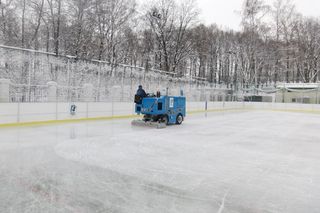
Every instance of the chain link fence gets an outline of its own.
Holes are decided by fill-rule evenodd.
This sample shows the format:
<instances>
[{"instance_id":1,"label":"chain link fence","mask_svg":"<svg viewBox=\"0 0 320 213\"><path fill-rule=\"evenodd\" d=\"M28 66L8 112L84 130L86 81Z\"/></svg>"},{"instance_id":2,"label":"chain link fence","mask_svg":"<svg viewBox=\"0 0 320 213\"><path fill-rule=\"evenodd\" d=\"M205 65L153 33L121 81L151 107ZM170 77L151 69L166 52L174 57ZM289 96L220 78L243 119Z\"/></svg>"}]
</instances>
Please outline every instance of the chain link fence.
<instances>
[{"instance_id":1,"label":"chain link fence","mask_svg":"<svg viewBox=\"0 0 320 213\"><path fill-rule=\"evenodd\" d=\"M47 83L52 81L58 83L57 101L64 102L69 102L82 101L83 86L87 84L92 84L94 88L93 96L91 101L102 102L107 102L115 98L119 101L131 101L138 85L142 84L147 92L154 93L157 91L165 91L168 87L171 95L175 95L180 94L180 90L183 90L190 100L195 101L203 100L209 97L215 98L214 92L224 96L229 91L225 87L212 84L202 79L194 77L177 77L171 73L158 70L147 70L141 67L121 64L111 64L105 61L87 60L78 59L71 56L55 56L55 54L4 46L0 46L0 79L10 79L10 102L48 102ZM210 94L207 94L210 89Z\"/></svg>"},{"instance_id":2,"label":"chain link fence","mask_svg":"<svg viewBox=\"0 0 320 213\"><path fill-rule=\"evenodd\" d=\"M196 77L177 77L171 73L158 70L147 70L141 67L121 64L111 64L105 61L89 60L78 59L72 56L56 56L52 53L43 52L0 45L0 79L10 79L9 102L45 102L49 101L48 87L48 82L57 82L56 102L81 102L87 100L94 102L109 102L113 101L124 102L131 102L136 91L138 85L142 85L147 92L152 93L160 91L164 94L168 87L169 95L179 95L182 89L188 101L231 102L231 101L258 102L296 103L309 104L320 104L320 99L319 84L298 85L291 85L279 83L262 88L250 87L233 90L223 85L217 85ZM84 99L85 87L88 84L93 86L90 99Z\"/></svg>"}]
</instances>

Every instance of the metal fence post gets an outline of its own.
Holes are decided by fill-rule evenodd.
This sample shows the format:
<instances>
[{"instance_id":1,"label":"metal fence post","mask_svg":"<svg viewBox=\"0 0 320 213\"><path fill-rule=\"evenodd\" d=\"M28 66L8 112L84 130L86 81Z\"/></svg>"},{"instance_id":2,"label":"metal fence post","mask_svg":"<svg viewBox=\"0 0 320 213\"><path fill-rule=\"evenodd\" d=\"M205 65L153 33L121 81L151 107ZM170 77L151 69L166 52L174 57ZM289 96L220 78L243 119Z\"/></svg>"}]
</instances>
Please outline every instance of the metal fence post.
<instances>
[{"instance_id":1,"label":"metal fence post","mask_svg":"<svg viewBox=\"0 0 320 213\"><path fill-rule=\"evenodd\" d=\"M58 101L56 100L55 104L55 108L56 120L58 120Z\"/></svg>"},{"instance_id":2,"label":"metal fence post","mask_svg":"<svg viewBox=\"0 0 320 213\"><path fill-rule=\"evenodd\" d=\"M17 123L20 123L20 119L21 121L20 116L20 104L22 103L18 102L17 109Z\"/></svg>"},{"instance_id":3,"label":"metal fence post","mask_svg":"<svg viewBox=\"0 0 320 213\"><path fill-rule=\"evenodd\" d=\"M111 105L112 103L111 108L111 114L113 118L114 114L114 109L113 96L111 98L111 103L112 101Z\"/></svg>"},{"instance_id":4,"label":"metal fence post","mask_svg":"<svg viewBox=\"0 0 320 213\"><path fill-rule=\"evenodd\" d=\"M89 102L87 100L86 105L86 118L89 118Z\"/></svg>"},{"instance_id":5,"label":"metal fence post","mask_svg":"<svg viewBox=\"0 0 320 213\"><path fill-rule=\"evenodd\" d=\"M99 61L98 76L98 86L96 100L98 102L100 102L100 94L101 80L101 72L102 70L101 65L101 61Z\"/></svg>"},{"instance_id":6,"label":"metal fence post","mask_svg":"<svg viewBox=\"0 0 320 213\"><path fill-rule=\"evenodd\" d=\"M315 104L319 103L318 102L318 89L319 89L317 85L316 91Z\"/></svg>"},{"instance_id":7,"label":"metal fence post","mask_svg":"<svg viewBox=\"0 0 320 213\"><path fill-rule=\"evenodd\" d=\"M225 102L226 96L224 94L223 99L223 108L225 108Z\"/></svg>"}]
</instances>

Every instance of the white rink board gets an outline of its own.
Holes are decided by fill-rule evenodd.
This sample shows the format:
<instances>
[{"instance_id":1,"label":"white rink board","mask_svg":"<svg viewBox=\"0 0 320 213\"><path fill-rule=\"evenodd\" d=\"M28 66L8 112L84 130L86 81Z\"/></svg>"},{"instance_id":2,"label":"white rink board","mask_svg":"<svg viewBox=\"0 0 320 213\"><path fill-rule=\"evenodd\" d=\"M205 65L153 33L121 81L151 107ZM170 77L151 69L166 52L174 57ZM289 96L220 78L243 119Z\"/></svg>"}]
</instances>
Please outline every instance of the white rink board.
<instances>
[{"instance_id":1,"label":"white rink board","mask_svg":"<svg viewBox=\"0 0 320 213\"><path fill-rule=\"evenodd\" d=\"M70 114L70 109L71 103L0 103L0 124L4 124L22 122L47 121L55 120L76 119L87 118L106 117L117 116L134 115L134 103L126 102L112 102L108 103L98 102L81 102L74 104L77 106L76 115L72 116ZM269 109L282 110L306 110L313 111L311 110L320 111L320 105L306 104L269 103L260 103L238 102L207 102L207 110L224 109L264 109L271 110ZM200 111L205 110L206 102L187 102L187 111Z\"/></svg>"}]
</instances>

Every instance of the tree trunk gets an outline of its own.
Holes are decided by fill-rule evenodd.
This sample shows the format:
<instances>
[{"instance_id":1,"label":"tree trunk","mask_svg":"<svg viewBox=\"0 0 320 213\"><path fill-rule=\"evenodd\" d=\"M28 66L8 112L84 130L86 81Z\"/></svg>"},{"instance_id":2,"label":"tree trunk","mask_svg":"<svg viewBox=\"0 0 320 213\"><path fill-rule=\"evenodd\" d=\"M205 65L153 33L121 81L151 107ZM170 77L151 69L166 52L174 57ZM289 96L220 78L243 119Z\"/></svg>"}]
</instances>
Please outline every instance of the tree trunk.
<instances>
[{"instance_id":1,"label":"tree trunk","mask_svg":"<svg viewBox=\"0 0 320 213\"><path fill-rule=\"evenodd\" d=\"M59 54L59 45L60 29L61 13L61 0L58 0L58 8L57 21L57 25L54 35L55 33L55 39L54 37L55 43L55 53L57 57Z\"/></svg>"},{"instance_id":2,"label":"tree trunk","mask_svg":"<svg viewBox=\"0 0 320 213\"><path fill-rule=\"evenodd\" d=\"M21 31L21 47L24 48L25 46L25 16L26 4L26 0L23 0L22 16Z\"/></svg>"}]
</instances>

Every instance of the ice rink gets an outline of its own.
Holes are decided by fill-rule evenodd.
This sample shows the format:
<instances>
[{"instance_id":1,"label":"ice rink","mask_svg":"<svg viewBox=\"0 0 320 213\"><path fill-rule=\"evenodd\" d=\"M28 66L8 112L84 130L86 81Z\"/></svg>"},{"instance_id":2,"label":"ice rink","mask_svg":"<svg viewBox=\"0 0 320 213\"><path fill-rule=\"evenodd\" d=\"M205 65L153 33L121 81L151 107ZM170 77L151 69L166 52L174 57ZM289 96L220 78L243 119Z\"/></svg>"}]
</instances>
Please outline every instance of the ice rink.
<instances>
[{"instance_id":1,"label":"ice rink","mask_svg":"<svg viewBox=\"0 0 320 213\"><path fill-rule=\"evenodd\" d=\"M128 119L96 122L88 122L60 125L0 129L0 212L59 212L85 213L89 212L118 213L197 213L229 212L258 213L264 212L313 213L320 212L320 115L269 111L244 111L217 112L206 114L194 114L187 117L184 124L180 126L170 126L165 129L139 128L132 128Z\"/></svg>"}]
</instances>

